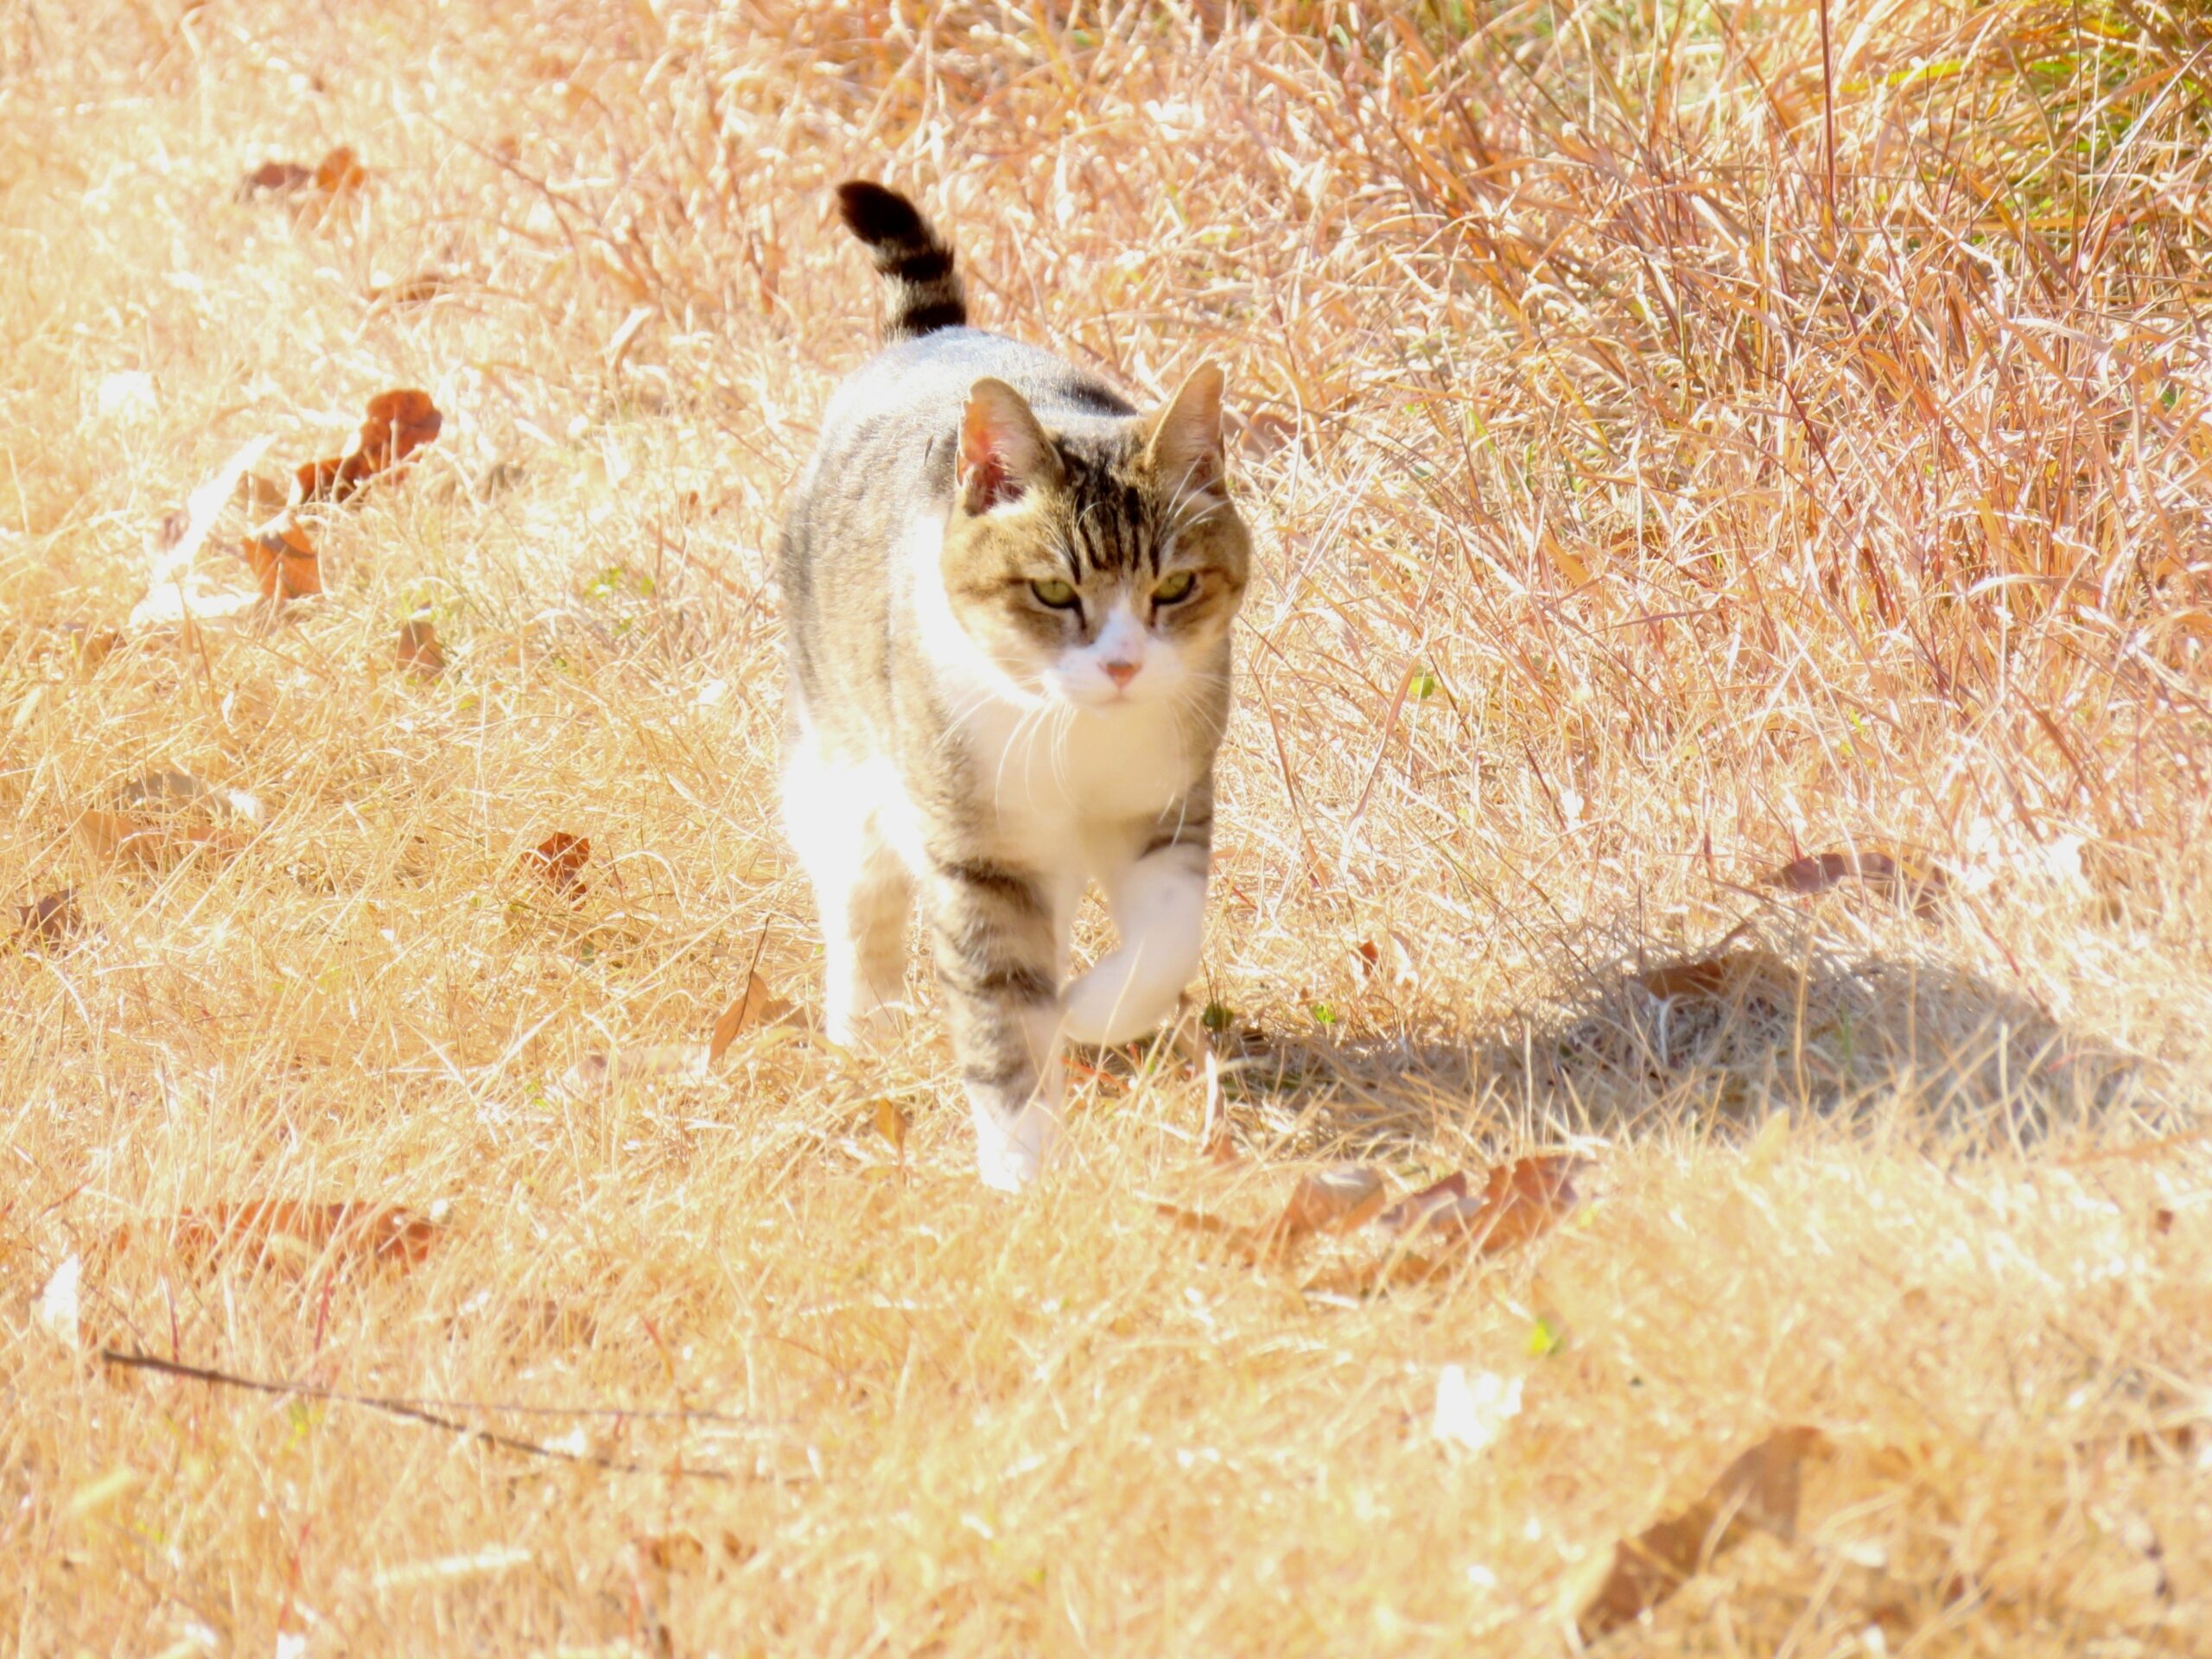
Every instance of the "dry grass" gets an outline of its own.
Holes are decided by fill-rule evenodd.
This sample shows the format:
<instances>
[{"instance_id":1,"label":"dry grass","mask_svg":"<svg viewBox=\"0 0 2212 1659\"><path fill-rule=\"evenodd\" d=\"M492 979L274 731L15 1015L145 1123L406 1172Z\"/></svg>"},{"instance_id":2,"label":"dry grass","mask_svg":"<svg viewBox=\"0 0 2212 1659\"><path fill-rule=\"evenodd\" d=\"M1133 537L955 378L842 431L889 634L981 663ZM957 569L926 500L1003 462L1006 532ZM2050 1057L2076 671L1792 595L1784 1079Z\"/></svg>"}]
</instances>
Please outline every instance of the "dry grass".
<instances>
[{"instance_id":1,"label":"dry grass","mask_svg":"<svg viewBox=\"0 0 2212 1659\"><path fill-rule=\"evenodd\" d=\"M1754 1539L1611 1648L1680 1653L2114 1655L2212 1649L2212 1517L2187 1436L2127 1438L2207 1411L2206 1154L2077 1160L2195 1126L2212 1076L2206 837L2212 601L2212 32L2182 0L1835 0L1827 63L1814 3L1052 8L631 4L25 4L0 19L0 899L76 887L87 934L3 952L0 1623L20 1653L1554 1653L1577 1568L1690 1495L1769 1426L1810 1422L1830 1438L1796 1540ZM983 316L1159 391L1207 353L1231 367L1244 495L1269 531L1243 634L1210 986L1236 1020L1232 1172L1194 1157L1200 1103L1174 1066L1085 1090L1065 1175L1014 1205L982 1195L935 1028L870 1071L781 1028L743 1035L712 1073L559 1089L587 1052L702 1039L752 962L795 998L817 993L810 906L768 811L780 677L764 547L829 385L868 348L873 297L821 188L856 171L914 186L958 232ZM1356 1150L1401 1180L1545 1145L1596 1160L1599 1198L1535 1247L1385 1296L1303 1295L1300 1271L1234 1267L1147 1207L1155 1192L1256 1218L1307 1160ZM249 438L289 462L330 452L371 391L416 384L449 413L428 462L323 527L323 598L196 627L125 623L150 582L145 534ZM184 1209L265 1198L450 1205L415 1271L194 1268L168 1222ZM70 1255L84 1260L86 1328L125 1348L349 1391L529 1407L705 1408L702 1421L452 1408L467 1423L645 1467L562 1466L354 1407L115 1373L39 1327L29 1304ZM159 769L251 792L268 811L243 852L150 868L101 858L72 824ZM1945 874L1929 916L1856 883L1808 900L1759 884L1798 854L1882 845ZM1427 1420L1446 1363L1524 1378L1526 1409L1479 1455L1434 1443ZM327 215L232 196L248 168L347 143L371 177ZM1773 959L1723 999L1655 1003L1635 976L1735 931ZM590 838L589 893L572 907L513 870L553 830ZM434 681L393 667L400 624L427 613L451 663ZM234 510L197 563L206 584L244 588ZM871 1126L887 1096L916 1119L909 1179ZM431 270L454 282L426 304L364 297ZM128 636L82 662L70 626Z\"/></svg>"}]
</instances>

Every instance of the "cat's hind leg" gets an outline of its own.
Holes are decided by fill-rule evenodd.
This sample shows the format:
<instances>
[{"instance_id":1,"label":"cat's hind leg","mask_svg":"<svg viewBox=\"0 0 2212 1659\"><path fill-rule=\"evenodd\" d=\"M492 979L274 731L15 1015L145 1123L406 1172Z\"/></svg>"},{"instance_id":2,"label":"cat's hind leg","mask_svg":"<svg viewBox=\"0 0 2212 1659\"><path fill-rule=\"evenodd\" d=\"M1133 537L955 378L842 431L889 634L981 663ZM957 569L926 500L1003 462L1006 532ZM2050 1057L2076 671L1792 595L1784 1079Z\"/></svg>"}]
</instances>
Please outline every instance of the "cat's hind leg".
<instances>
[{"instance_id":1,"label":"cat's hind leg","mask_svg":"<svg viewBox=\"0 0 2212 1659\"><path fill-rule=\"evenodd\" d=\"M913 896L909 873L881 831L883 807L867 766L830 762L804 741L794 745L783 777L782 801L786 830L811 880L823 931L825 957L824 1026L830 1040L847 1046L881 1033L895 1024L904 990L907 931Z\"/></svg>"},{"instance_id":2,"label":"cat's hind leg","mask_svg":"<svg viewBox=\"0 0 2212 1659\"><path fill-rule=\"evenodd\" d=\"M1094 851L1095 873L1104 891L1120 944L1066 988L1064 1029L1075 1041L1100 1046L1125 1042L1155 1029L1173 1015L1182 993L1199 972L1209 864L1208 820L1172 822L1139 842Z\"/></svg>"}]
</instances>

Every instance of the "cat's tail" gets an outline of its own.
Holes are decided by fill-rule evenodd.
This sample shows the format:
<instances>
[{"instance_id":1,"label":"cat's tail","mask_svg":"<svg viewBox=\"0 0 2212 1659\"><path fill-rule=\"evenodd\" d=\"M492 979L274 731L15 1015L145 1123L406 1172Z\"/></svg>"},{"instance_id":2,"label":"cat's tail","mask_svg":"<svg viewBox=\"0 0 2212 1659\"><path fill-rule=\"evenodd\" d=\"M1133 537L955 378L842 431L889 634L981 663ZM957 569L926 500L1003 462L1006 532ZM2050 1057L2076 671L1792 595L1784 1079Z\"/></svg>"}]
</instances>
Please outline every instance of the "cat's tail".
<instances>
[{"instance_id":1,"label":"cat's tail","mask_svg":"<svg viewBox=\"0 0 2212 1659\"><path fill-rule=\"evenodd\" d=\"M888 311L883 330L887 344L964 325L967 318L963 284L955 268L955 253L908 199L872 182L851 180L836 187L840 213L845 225L870 251L877 271L887 283Z\"/></svg>"}]
</instances>

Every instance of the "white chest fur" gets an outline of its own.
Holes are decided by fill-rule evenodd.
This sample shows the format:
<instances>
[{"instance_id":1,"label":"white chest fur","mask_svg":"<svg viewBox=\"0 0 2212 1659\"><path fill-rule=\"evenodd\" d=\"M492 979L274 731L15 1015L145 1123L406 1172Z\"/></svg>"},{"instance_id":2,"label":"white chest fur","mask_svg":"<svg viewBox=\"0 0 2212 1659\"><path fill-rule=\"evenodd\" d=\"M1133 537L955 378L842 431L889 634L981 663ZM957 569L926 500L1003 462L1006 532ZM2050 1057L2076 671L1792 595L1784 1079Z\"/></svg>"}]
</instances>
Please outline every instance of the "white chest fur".
<instances>
[{"instance_id":1,"label":"white chest fur","mask_svg":"<svg viewBox=\"0 0 2212 1659\"><path fill-rule=\"evenodd\" d=\"M1192 783L1185 737L1178 723L1192 717L1171 702L1086 709L1033 696L1014 683L978 651L950 611L938 568L942 530L926 524L910 533L902 562L926 656L976 772L979 793L995 813L1004 838L1072 859L1085 825L1153 817L1170 807Z\"/></svg>"}]
</instances>

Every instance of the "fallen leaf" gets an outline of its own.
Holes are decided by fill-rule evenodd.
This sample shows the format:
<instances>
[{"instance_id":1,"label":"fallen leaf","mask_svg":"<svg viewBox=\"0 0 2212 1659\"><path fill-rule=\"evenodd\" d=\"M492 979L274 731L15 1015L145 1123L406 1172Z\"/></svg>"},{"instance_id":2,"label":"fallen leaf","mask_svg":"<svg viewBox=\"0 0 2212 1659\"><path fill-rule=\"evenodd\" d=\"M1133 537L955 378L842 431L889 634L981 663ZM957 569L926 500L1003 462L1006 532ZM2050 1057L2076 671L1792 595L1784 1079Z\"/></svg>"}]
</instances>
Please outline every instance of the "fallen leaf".
<instances>
[{"instance_id":1,"label":"fallen leaf","mask_svg":"<svg viewBox=\"0 0 2212 1659\"><path fill-rule=\"evenodd\" d=\"M1795 1535L1804 1458L1825 1444L1818 1431L1803 1426L1777 1430L1732 1461L1702 1497L1687 1509L1618 1543L1598 1560L1603 1566L1578 1575L1570 1587L1570 1616L1582 1641L1592 1642L1664 1602L1695 1573L1758 1528L1787 1540Z\"/></svg>"},{"instance_id":2,"label":"fallen leaf","mask_svg":"<svg viewBox=\"0 0 2212 1659\"><path fill-rule=\"evenodd\" d=\"M1453 1363L1444 1366L1440 1373L1431 1430L1433 1439L1478 1452L1497 1441L1507 1422L1522 1409L1523 1378L1507 1378L1489 1370L1470 1374L1462 1365Z\"/></svg>"},{"instance_id":3,"label":"fallen leaf","mask_svg":"<svg viewBox=\"0 0 2212 1659\"><path fill-rule=\"evenodd\" d=\"M67 889L39 897L31 905L16 906L19 931L32 939L46 944L60 944L84 929L84 918L75 902L75 889Z\"/></svg>"},{"instance_id":4,"label":"fallen leaf","mask_svg":"<svg viewBox=\"0 0 2212 1659\"><path fill-rule=\"evenodd\" d=\"M75 1489L65 1505L66 1512L72 1519L80 1519L100 1512L143 1483L144 1476L126 1465L119 1465Z\"/></svg>"},{"instance_id":5,"label":"fallen leaf","mask_svg":"<svg viewBox=\"0 0 2212 1659\"><path fill-rule=\"evenodd\" d=\"M436 1242L442 1229L430 1217L404 1207L351 1201L257 1200L219 1204L178 1213L162 1232L186 1264L203 1268L233 1253L250 1255L254 1265L298 1274L327 1253L346 1262L369 1261L408 1270L423 1263ZM115 1236L118 1248L128 1241L132 1230L124 1228Z\"/></svg>"},{"instance_id":6,"label":"fallen leaf","mask_svg":"<svg viewBox=\"0 0 2212 1659\"><path fill-rule=\"evenodd\" d=\"M274 440L265 434L243 446L188 496L181 529L175 526L175 514L166 515L156 544L156 556L149 571L149 589L175 581L197 556L221 512L233 497L239 481Z\"/></svg>"},{"instance_id":7,"label":"fallen leaf","mask_svg":"<svg viewBox=\"0 0 2212 1659\"><path fill-rule=\"evenodd\" d=\"M519 861L523 868L547 882L558 893L573 903L580 902L588 891L580 874L589 857L590 847L588 838L556 831L534 849L524 855Z\"/></svg>"},{"instance_id":8,"label":"fallen leaf","mask_svg":"<svg viewBox=\"0 0 2212 1659\"><path fill-rule=\"evenodd\" d=\"M328 194L334 194L359 187L366 181L366 171L359 162L353 150L350 147L339 146L327 152L315 168L314 181L317 188Z\"/></svg>"},{"instance_id":9,"label":"fallen leaf","mask_svg":"<svg viewBox=\"0 0 2212 1659\"><path fill-rule=\"evenodd\" d=\"M439 436L444 418L426 392L417 389L399 389L379 393L369 399L365 416L341 456L304 462L296 469L292 504L326 501L340 505L351 499L372 480L382 476L395 485L404 478L409 456Z\"/></svg>"},{"instance_id":10,"label":"fallen leaf","mask_svg":"<svg viewBox=\"0 0 2212 1659\"><path fill-rule=\"evenodd\" d=\"M709 1047L696 1043L637 1045L609 1052L589 1052L574 1063L561 1080L561 1092L572 1098L582 1098L644 1078L654 1077L679 1077L702 1081L708 1077L710 1062Z\"/></svg>"},{"instance_id":11,"label":"fallen leaf","mask_svg":"<svg viewBox=\"0 0 2212 1659\"><path fill-rule=\"evenodd\" d=\"M366 181L366 172L350 147L340 146L330 150L313 166L289 161L269 160L245 175L236 191L242 200L264 194L283 196L314 191L325 198L334 198L360 187Z\"/></svg>"},{"instance_id":12,"label":"fallen leaf","mask_svg":"<svg viewBox=\"0 0 2212 1659\"><path fill-rule=\"evenodd\" d=\"M1366 1166L1347 1164L1336 1166L1301 1178L1272 1230L1278 1249L1286 1249L1314 1233L1342 1234L1351 1231L1378 1215L1389 1198L1380 1173Z\"/></svg>"},{"instance_id":13,"label":"fallen leaf","mask_svg":"<svg viewBox=\"0 0 2212 1659\"><path fill-rule=\"evenodd\" d=\"M252 571L261 596L267 601L290 600L321 594L323 588L320 575L319 552L293 513L287 510L247 534L241 541L241 551Z\"/></svg>"},{"instance_id":14,"label":"fallen leaf","mask_svg":"<svg viewBox=\"0 0 2212 1659\"><path fill-rule=\"evenodd\" d=\"M446 667L446 658L435 634L434 624L429 618L415 617L402 623L396 652L397 665L403 671L413 672L427 678L438 677Z\"/></svg>"},{"instance_id":15,"label":"fallen leaf","mask_svg":"<svg viewBox=\"0 0 2212 1659\"><path fill-rule=\"evenodd\" d=\"M212 787L188 773L166 769L143 775L121 787L111 808L86 810L76 819L76 833L99 857L108 861L162 867L196 850L226 858L243 851L250 828L261 825L266 816L260 802L247 791Z\"/></svg>"},{"instance_id":16,"label":"fallen leaf","mask_svg":"<svg viewBox=\"0 0 2212 1659\"><path fill-rule=\"evenodd\" d=\"M1570 1154L1549 1154L1528 1157L1489 1169L1479 1193L1471 1192L1466 1173L1456 1173L1403 1199L1377 1217L1380 1227L1403 1238L1437 1239L1440 1236L1484 1255L1497 1254L1530 1242L1555 1226L1580 1201L1572 1180L1584 1162Z\"/></svg>"},{"instance_id":17,"label":"fallen leaf","mask_svg":"<svg viewBox=\"0 0 2212 1659\"><path fill-rule=\"evenodd\" d=\"M95 628L79 624L64 625L61 632L67 643L75 665L79 671L89 673L124 642L123 634L114 628Z\"/></svg>"},{"instance_id":18,"label":"fallen leaf","mask_svg":"<svg viewBox=\"0 0 2212 1659\"><path fill-rule=\"evenodd\" d=\"M901 1166L906 1163L907 1138L911 1127L911 1119L904 1109L897 1102L887 1097L880 1097L874 1103L874 1117L875 1129L892 1147Z\"/></svg>"},{"instance_id":19,"label":"fallen leaf","mask_svg":"<svg viewBox=\"0 0 2212 1659\"><path fill-rule=\"evenodd\" d=\"M234 499L255 518L264 518L283 509L289 501L289 492L285 486L258 473L250 471L240 476L233 491Z\"/></svg>"},{"instance_id":20,"label":"fallen leaf","mask_svg":"<svg viewBox=\"0 0 2212 1659\"><path fill-rule=\"evenodd\" d=\"M454 279L445 274L433 271L421 273L397 283L370 288L367 297L372 305L390 308L424 303L454 287Z\"/></svg>"},{"instance_id":21,"label":"fallen leaf","mask_svg":"<svg viewBox=\"0 0 2212 1659\"><path fill-rule=\"evenodd\" d=\"M315 168L301 163L272 160L265 162L245 175L236 193L242 199L262 194L286 194L313 183L315 178Z\"/></svg>"},{"instance_id":22,"label":"fallen leaf","mask_svg":"<svg viewBox=\"0 0 2212 1659\"><path fill-rule=\"evenodd\" d=\"M1792 1001L1800 976L1796 968L1768 951L1744 949L1700 959L1666 964L1636 976L1635 982L1657 1001L1682 1000L1729 1001L1758 995L1778 1005Z\"/></svg>"},{"instance_id":23,"label":"fallen leaf","mask_svg":"<svg viewBox=\"0 0 2212 1659\"><path fill-rule=\"evenodd\" d=\"M1923 918L1931 916L1946 884L1942 871L1887 851L1847 849L1799 858L1775 871L1767 879L1768 884L1808 896L1821 893L1847 880L1857 879L1906 900Z\"/></svg>"},{"instance_id":24,"label":"fallen leaf","mask_svg":"<svg viewBox=\"0 0 2212 1659\"><path fill-rule=\"evenodd\" d=\"M1254 1228L1162 1200L1152 1198L1149 1202L1154 1211L1183 1229L1208 1236L1224 1239L1254 1256L1263 1248L1264 1236Z\"/></svg>"},{"instance_id":25,"label":"fallen leaf","mask_svg":"<svg viewBox=\"0 0 2212 1659\"><path fill-rule=\"evenodd\" d=\"M80 1297L82 1263L80 1256L72 1253L56 1268L40 1292L33 1310L37 1325L72 1349L81 1346Z\"/></svg>"},{"instance_id":26,"label":"fallen leaf","mask_svg":"<svg viewBox=\"0 0 2212 1659\"><path fill-rule=\"evenodd\" d=\"M756 1027L785 1021L793 1012L793 1004L773 995L765 980L756 972L749 972L745 991L723 1011L714 1026L709 1049L710 1059L717 1063L738 1035Z\"/></svg>"}]
</instances>

